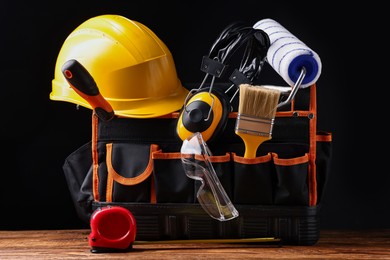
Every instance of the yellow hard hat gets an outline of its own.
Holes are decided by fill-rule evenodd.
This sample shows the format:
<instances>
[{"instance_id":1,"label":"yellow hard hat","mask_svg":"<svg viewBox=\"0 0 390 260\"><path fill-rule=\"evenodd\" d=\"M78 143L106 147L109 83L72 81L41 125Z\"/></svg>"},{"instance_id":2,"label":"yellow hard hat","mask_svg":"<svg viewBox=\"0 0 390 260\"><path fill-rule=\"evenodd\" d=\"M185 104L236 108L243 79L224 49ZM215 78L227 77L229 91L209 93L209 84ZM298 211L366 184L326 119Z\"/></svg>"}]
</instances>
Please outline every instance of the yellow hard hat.
<instances>
[{"instance_id":1,"label":"yellow hard hat","mask_svg":"<svg viewBox=\"0 0 390 260\"><path fill-rule=\"evenodd\" d=\"M140 118L150 118L165 115L181 109L188 92L182 85L178 77L172 55L167 47L149 28L142 24L119 15L101 15L89 19L76 28L66 39L62 46L57 58L54 77L52 81L52 91L50 95L50 100L64 101L74 103L92 109L90 104L70 87L61 70L63 64L72 59L79 61L88 71L95 81L101 94L112 107L116 115L125 117Z\"/></svg>"}]
</instances>

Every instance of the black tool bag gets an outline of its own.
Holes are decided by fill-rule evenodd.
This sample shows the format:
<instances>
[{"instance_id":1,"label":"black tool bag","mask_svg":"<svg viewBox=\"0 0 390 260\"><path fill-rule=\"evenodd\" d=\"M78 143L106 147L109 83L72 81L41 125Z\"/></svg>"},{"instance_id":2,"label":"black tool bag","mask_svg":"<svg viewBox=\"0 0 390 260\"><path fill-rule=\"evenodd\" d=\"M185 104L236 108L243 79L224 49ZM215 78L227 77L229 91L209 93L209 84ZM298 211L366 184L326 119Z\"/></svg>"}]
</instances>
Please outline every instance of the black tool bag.
<instances>
[{"instance_id":1,"label":"black tool bag","mask_svg":"<svg viewBox=\"0 0 390 260\"><path fill-rule=\"evenodd\" d=\"M301 245L313 245L319 240L319 213L322 194L326 183L330 165L332 137L331 133L317 130L316 95L316 85L298 91L293 101L287 108L277 112L271 140L260 145L257 158L252 159L244 158L244 143L234 132L237 112L231 112L226 127L215 142L208 145L212 153L211 161L222 185L239 213L238 217L228 221L220 221L213 219L205 212L197 201L196 193L201 183L186 176L182 166L180 150L182 142L175 133L179 111L163 117L147 119L119 118L104 122L92 114L92 140L68 156L63 167L71 194L80 218L88 222L93 211L100 207L111 205L117 205L130 209L137 221L137 240L203 239L273 237L279 237L284 244Z\"/></svg>"}]
</instances>

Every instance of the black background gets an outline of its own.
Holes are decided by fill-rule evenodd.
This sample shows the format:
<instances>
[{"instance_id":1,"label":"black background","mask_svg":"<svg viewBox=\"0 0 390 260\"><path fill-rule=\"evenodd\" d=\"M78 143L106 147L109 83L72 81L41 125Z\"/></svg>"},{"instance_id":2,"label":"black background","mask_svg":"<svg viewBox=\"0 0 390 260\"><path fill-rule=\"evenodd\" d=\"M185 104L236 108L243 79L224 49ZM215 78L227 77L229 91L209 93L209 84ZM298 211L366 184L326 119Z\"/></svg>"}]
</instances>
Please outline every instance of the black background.
<instances>
[{"instance_id":1,"label":"black background","mask_svg":"<svg viewBox=\"0 0 390 260\"><path fill-rule=\"evenodd\" d=\"M2 168L0 175L0 229L57 229L86 227L77 216L67 186L62 169L65 158L91 138L90 119L91 111L86 109L76 109L75 105L64 102L51 101L49 97L57 55L66 37L79 25L91 17L103 14L119 14L146 25L159 36L172 52L179 77L183 83L201 81L204 75L200 70L201 57L206 54L218 34L228 23L239 20L252 24L264 18L273 18L319 54L323 66L321 75L317 83L318 107L318 129L333 133L333 153L330 176L321 207L321 228L390 228L389 179L390 174L387 165L387 118L379 113L386 111L387 100L386 91L387 79L385 51L379 12L387 9L376 5L340 5L327 1L258 1L254 0L228 1L101 1L1 1L0 8L1 33L0 38L1 63L0 67L2 153L0 160ZM273 84L278 77L269 66L264 72L264 78Z\"/></svg>"}]
</instances>

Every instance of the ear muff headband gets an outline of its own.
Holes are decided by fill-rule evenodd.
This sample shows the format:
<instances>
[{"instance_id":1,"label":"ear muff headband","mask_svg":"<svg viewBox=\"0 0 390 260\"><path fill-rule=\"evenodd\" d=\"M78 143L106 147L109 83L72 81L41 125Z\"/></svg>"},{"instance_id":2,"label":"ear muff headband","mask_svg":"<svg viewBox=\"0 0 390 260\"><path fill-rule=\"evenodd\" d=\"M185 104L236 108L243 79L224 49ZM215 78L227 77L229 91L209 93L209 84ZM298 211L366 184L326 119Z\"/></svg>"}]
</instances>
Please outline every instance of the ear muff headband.
<instances>
[{"instance_id":1,"label":"ear muff headband","mask_svg":"<svg viewBox=\"0 0 390 260\"><path fill-rule=\"evenodd\" d=\"M226 92L236 86L236 90L230 101L231 103L238 91L238 86L241 84L251 84L259 75L265 61L268 49L270 45L270 40L267 34L262 30L247 26L240 22L236 22L227 26L214 43L207 56L204 56L202 62L201 70L206 73L205 81L208 75L213 75L212 84L215 78L220 78L225 71L230 62L231 58L238 49L246 43L245 50L243 54L239 68L234 69L229 79L233 84Z\"/></svg>"},{"instance_id":2,"label":"ear muff headband","mask_svg":"<svg viewBox=\"0 0 390 260\"><path fill-rule=\"evenodd\" d=\"M238 49L246 43L246 47L239 68L232 73L230 79L237 87L236 94L240 83L251 83L253 79L259 75L262 66L265 58L269 43L268 35L263 32L259 29L255 29L238 22L230 24L222 31L210 50L208 56L203 56L201 70L207 74L197 91L191 90L188 97L187 97L178 122L177 129L178 136L183 140L196 132L201 132L204 140L209 141L214 140L219 132L223 131L227 123L229 112L231 112L231 102L234 97L230 99L226 93L230 88L225 92L214 89L213 86L215 78L220 78L223 74L231 58ZM211 86L203 87L208 76L212 76ZM264 41L263 37L268 37Z\"/></svg>"},{"instance_id":3,"label":"ear muff headband","mask_svg":"<svg viewBox=\"0 0 390 260\"><path fill-rule=\"evenodd\" d=\"M268 36L263 30L257 30L253 33L253 37L249 39L243 55L239 69L239 71L245 75L251 82L258 77L265 61L268 49L270 45L270 40Z\"/></svg>"}]
</instances>

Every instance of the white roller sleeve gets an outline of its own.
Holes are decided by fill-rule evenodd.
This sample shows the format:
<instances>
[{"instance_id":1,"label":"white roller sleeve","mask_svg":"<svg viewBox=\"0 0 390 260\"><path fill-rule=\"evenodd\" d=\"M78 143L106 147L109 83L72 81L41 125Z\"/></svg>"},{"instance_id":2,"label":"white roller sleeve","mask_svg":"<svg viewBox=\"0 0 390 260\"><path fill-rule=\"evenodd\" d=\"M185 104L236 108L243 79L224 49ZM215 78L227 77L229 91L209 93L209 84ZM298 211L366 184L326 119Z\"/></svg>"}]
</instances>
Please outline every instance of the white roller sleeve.
<instances>
[{"instance_id":1,"label":"white roller sleeve","mask_svg":"<svg viewBox=\"0 0 390 260\"><path fill-rule=\"evenodd\" d=\"M285 28L277 22L268 18L259 21L252 27L263 30L269 36L271 45L270 46L267 53L267 61L280 76L292 87L298 79L303 66L306 70L306 74L301 84L302 88L307 87L315 83L318 79L321 73L322 66L321 61L317 53L312 50L305 44L292 34Z\"/></svg>"}]
</instances>

